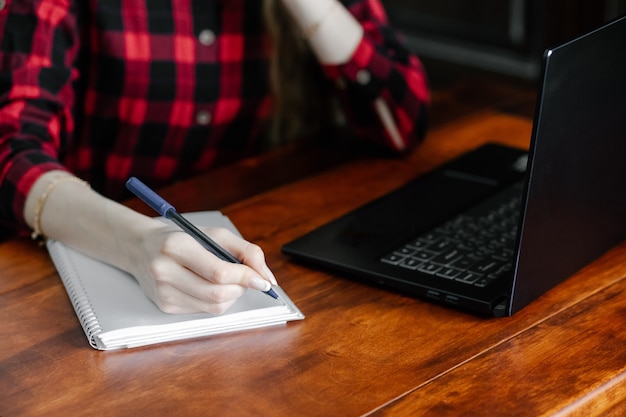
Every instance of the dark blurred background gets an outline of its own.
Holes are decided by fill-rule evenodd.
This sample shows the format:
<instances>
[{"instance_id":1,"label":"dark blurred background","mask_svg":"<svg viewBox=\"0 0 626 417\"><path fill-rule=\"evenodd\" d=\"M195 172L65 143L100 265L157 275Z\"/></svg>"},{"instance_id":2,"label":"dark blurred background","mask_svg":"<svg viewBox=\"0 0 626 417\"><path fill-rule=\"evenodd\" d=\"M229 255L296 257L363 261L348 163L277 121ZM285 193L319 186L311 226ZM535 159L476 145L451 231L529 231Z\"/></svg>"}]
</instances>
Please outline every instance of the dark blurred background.
<instances>
[{"instance_id":1,"label":"dark blurred background","mask_svg":"<svg viewBox=\"0 0 626 417\"><path fill-rule=\"evenodd\" d=\"M607 21L626 13L626 0L382 0L394 25L403 31L412 49L430 65L452 64L471 68L484 70L525 80L536 80L541 67L541 58L544 50L559 44L596 27Z\"/></svg>"},{"instance_id":2,"label":"dark blurred background","mask_svg":"<svg viewBox=\"0 0 626 417\"><path fill-rule=\"evenodd\" d=\"M534 115L535 94L544 51L576 37L626 13L626 0L382 0L391 22L402 31L411 49L419 56L426 68L433 92L433 107L431 115L431 126L486 108L529 117Z\"/></svg>"}]
</instances>

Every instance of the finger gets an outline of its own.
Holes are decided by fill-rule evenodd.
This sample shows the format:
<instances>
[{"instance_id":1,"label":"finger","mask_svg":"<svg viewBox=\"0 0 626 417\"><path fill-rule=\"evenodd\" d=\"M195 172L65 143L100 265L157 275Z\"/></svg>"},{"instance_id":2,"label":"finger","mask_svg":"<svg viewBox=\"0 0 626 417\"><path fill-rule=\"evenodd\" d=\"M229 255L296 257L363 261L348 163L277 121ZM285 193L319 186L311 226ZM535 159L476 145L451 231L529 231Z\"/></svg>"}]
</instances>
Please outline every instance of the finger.
<instances>
[{"instance_id":1,"label":"finger","mask_svg":"<svg viewBox=\"0 0 626 417\"><path fill-rule=\"evenodd\" d=\"M214 284L225 285L236 285L262 291L268 291L271 287L271 283L267 280L261 277L255 270L244 264L233 264L216 258L205 266L209 269L205 269L200 275Z\"/></svg>"},{"instance_id":2,"label":"finger","mask_svg":"<svg viewBox=\"0 0 626 417\"><path fill-rule=\"evenodd\" d=\"M163 248L163 252L177 263L210 283L217 285L237 285L263 291L268 291L271 287L270 282L262 277L258 272L247 265L241 264L235 264L223 261L210 252L205 249L197 242L186 234L180 233L179 236L172 237L165 242ZM195 286L187 290L194 294L199 288ZM228 238L237 237L231 234Z\"/></svg>"},{"instance_id":3,"label":"finger","mask_svg":"<svg viewBox=\"0 0 626 417\"><path fill-rule=\"evenodd\" d=\"M209 313L219 315L227 311L237 300L236 298L231 300L219 303L207 302L207 301L193 296L185 292L179 290L175 288L170 288L166 294L161 294L154 300L158 307L163 311L170 314Z\"/></svg>"},{"instance_id":4,"label":"finger","mask_svg":"<svg viewBox=\"0 0 626 417\"><path fill-rule=\"evenodd\" d=\"M273 285L277 285L277 281L274 275L267 265L263 250L258 246L232 233L230 230L222 228L205 229L205 231L225 249L238 259L244 264L250 267L258 273L262 277Z\"/></svg>"},{"instance_id":5,"label":"finger","mask_svg":"<svg viewBox=\"0 0 626 417\"><path fill-rule=\"evenodd\" d=\"M219 304L231 301L243 295L244 289L241 285L222 283L214 283L190 269L182 265L172 258L163 258L158 261L153 263L151 269L155 285L155 291L163 298L167 295L169 290L172 288L203 301L215 304ZM215 258L214 262L222 262Z\"/></svg>"}]
</instances>

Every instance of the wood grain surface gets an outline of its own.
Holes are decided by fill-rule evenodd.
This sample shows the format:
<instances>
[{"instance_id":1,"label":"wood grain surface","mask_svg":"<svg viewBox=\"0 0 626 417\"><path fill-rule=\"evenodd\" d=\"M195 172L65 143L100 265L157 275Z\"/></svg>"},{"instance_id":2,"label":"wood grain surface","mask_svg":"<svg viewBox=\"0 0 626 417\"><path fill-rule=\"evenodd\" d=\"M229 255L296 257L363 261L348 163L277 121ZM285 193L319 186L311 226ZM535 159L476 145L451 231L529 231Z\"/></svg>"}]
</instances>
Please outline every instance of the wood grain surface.
<instances>
[{"instance_id":1,"label":"wood grain surface","mask_svg":"<svg viewBox=\"0 0 626 417\"><path fill-rule=\"evenodd\" d=\"M306 155L286 150L251 159L164 189L162 194L182 211L222 208L246 238L261 245L281 285L305 314L307 319L282 326L114 352L91 350L46 251L25 239L10 239L0 244L0 416L275 416L342 416L501 415L528 416L551 415L621 415L626 399L626 244L620 245L509 319L485 319L356 282L344 276L294 262L279 252L282 244L394 188L465 151L491 140L526 148L532 128L530 119L485 111L443 123L432 130L424 144L404 158L342 154L322 147ZM304 165L312 154L318 162ZM136 200L128 204L144 211Z\"/></svg>"}]
</instances>

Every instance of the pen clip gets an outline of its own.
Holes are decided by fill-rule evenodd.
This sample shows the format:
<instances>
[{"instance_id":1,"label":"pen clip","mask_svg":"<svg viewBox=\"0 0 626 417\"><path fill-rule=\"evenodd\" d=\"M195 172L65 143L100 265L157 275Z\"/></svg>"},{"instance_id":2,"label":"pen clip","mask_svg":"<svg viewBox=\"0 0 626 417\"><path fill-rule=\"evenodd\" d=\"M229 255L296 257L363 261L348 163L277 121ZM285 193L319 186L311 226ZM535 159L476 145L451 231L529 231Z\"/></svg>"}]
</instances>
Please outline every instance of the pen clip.
<instances>
[{"instance_id":1,"label":"pen clip","mask_svg":"<svg viewBox=\"0 0 626 417\"><path fill-rule=\"evenodd\" d=\"M175 210L173 206L135 177L130 177L125 184L127 188L162 216L168 218L168 210Z\"/></svg>"}]
</instances>

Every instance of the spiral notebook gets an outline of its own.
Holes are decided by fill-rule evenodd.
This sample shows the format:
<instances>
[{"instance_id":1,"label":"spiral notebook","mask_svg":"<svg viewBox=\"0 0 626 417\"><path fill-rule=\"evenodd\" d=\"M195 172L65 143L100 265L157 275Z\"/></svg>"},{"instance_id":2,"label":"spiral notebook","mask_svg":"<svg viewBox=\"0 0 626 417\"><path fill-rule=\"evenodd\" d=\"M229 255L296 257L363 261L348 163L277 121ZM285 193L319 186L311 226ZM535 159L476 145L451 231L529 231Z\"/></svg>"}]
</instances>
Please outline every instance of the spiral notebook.
<instances>
[{"instance_id":1,"label":"spiral notebook","mask_svg":"<svg viewBox=\"0 0 626 417\"><path fill-rule=\"evenodd\" d=\"M282 324L290 321L303 319L304 315L280 287L273 287L279 296L278 301L259 291L247 290L233 306L222 315L215 315L202 313L177 315L164 313L146 296L135 279L127 273L110 265L103 263L53 240L48 240L47 248L63 283L90 345L97 350L109 350L134 347L219 334ZM204 211L184 214L186 218L198 225L227 228L239 234L232 222L219 211Z\"/></svg>"}]
</instances>

